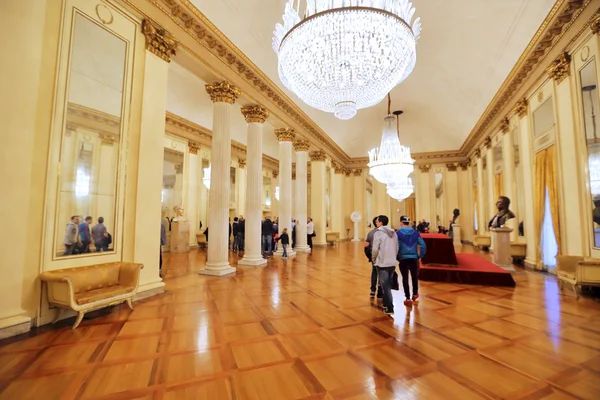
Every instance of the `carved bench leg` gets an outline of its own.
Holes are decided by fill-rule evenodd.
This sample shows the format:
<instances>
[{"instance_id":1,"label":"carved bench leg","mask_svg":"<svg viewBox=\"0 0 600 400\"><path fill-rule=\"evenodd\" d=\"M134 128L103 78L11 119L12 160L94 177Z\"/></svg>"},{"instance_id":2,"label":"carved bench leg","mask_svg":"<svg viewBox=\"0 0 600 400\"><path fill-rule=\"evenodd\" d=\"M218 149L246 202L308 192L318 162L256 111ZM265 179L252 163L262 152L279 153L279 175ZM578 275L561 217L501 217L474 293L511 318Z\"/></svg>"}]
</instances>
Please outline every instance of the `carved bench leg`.
<instances>
[{"instance_id":1,"label":"carved bench leg","mask_svg":"<svg viewBox=\"0 0 600 400\"><path fill-rule=\"evenodd\" d=\"M580 299L579 298L579 294L577 289L577 285L575 284L573 284L572 287L576 297L576 300Z\"/></svg>"},{"instance_id":2,"label":"carved bench leg","mask_svg":"<svg viewBox=\"0 0 600 400\"><path fill-rule=\"evenodd\" d=\"M128 305L131 310L135 310L134 309L132 301L132 298L127 298L126 300Z\"/></svg>"},{"instance_id":3,"label":"carved bench leg","mask_svg":"<svg viewBox=\"0 0 600 400\"><path fill-rule=\"evenodd\" d=\"M75 322L72 328L73 330L76 329L81 322L85 314L85 312L83 311L79 311Z\"/></svg>"},{"instance_id":4,"label":"carved bench leg","mask_svg":"<svg viewBox=\"0 0 600 400\"><path fill-rule=\"evenodd\" d=\"M53 324L57 323L62 315L63 311L62 307L57 309L56 317L53 322Z\"/></svg>"}]
</instances>

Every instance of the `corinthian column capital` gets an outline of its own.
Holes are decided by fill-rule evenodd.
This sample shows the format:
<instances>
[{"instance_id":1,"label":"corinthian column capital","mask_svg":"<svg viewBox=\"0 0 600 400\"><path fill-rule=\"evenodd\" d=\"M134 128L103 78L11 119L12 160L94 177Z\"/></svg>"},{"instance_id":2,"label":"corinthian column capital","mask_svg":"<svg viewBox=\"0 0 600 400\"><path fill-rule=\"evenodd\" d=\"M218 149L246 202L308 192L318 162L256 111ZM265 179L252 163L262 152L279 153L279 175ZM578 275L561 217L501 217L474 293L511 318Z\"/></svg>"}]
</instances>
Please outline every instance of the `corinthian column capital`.
<instances>
[{"instance_id":1,"label":"corinthian column capital","mask_svg":"<svg viewBox=\"0 0 600 400\"><path fill-rule=\"evenodd\" d=\"M267 109L258 105L253 105L249 106L245 106L241 108L241 112L244 116L247 123L255 122L260 123L265 123L266 119L269 117L269 113Z\"/></svg>"},{"instance_id":2,"label":"corinthian column capital","mask_svg":"<svg viewBox=\"0 0 600 400\"><path fill-rule=\"evenodd\" d=\"M279 128L274 130L275 135L276 135L279 142L294 142L295 138L294 128Z\"/></svg>"},{"instance_id":3,"label":"corinthian column capital","mask_svg":"<svg viewBox=\"0 0 600 400\"><path fill-rule=\"evenodd\" d=\"M230 104L234 104L237 98L241 95L241 91L237 87L227 81L210 84L206 84L205 88L211 99L215 103L220 102L224 102Z\"/></svg>"},{"instance_id":4,"label":"corinthian column capital","mask_svg":"<svg viewBox=\"0 0 600 400\"><path fill-rule=\"evenodd\" d=\"M326 160L326 154L325 152L321 150L316 150L318 151L313 151L309 154L311 161L318 162L325 162Z\"/></svg>"},{"instance_id":5,"label":"corinthian column capital","mask_svg":"<svg viewBox=\"0 0 600 400\"><path fill-rule=\"evenodd\" d=\"M554 60L547 70L549 77L555 79L556 83L560 83L566 78L570 75L570 68L571 56L567 52L563 52L556 60Z\"/></svg>"},{"instance_id":6,"label":"corinthian column capital","mask_svg":"<svg viewBox=\"0 0 600 400\"><path fill-rule=\"evenodd\" d=\"M142 32L146 39L146 49L167 62L170 62L171 56L175 55L178 42L172 37L170 33L163 28L147 19L142 21Z\"/></svg>"},{"instance_id":7,"label":"corinthian column capital","mask_svg":"<svg viewBox=\"0 0 600 400\"><path fill-rule=\"evenodd\" d=\"M308 140L302 139L298 139L293 142L295 152L296 151L297 152L301 151L308 152L310 146Z\"/></svg>"}]
</instances>

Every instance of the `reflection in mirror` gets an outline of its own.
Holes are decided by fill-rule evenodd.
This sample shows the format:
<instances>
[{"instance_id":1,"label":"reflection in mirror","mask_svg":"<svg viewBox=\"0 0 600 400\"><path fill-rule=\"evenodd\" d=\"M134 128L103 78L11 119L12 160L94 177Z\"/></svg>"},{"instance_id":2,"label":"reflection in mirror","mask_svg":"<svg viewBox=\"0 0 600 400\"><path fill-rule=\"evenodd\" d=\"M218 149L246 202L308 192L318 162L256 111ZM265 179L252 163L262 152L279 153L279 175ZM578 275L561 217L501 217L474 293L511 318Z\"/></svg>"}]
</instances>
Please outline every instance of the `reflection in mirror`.
<instances>
[{"instance_id":1,"label":"reflection in mirror","mask_svg":"<svg viewBox=\"0 0 600 400\"><path fill-rule=\"evenodd\" d=\"M520 158L519 137L519 129L516 125L513 131L512 131L514 147L515 167L515 181L513 184L513 190L516 196L517 204L518 232L518 236L524 236L524 218L523 218L525 207L524 191L520 189L524 187L523 168Z\"/></svg>"},{"instance_id":2,"label":"reflection in mirror","mask_svg":"<svg viewBox=\"0 0 600 400\"><path fill-rule=\"evenodd\" d=\"M271 188L271 178L269 177L263 176L263 209L265 209L269 211L271 209L272 199L273 194Z\"/></svg>"},{"instance_id":3,"label":"reflection in mirror","mask_svg":"<svg viewBox=\"0 0 600 400\"><path fill-rule=\"evenodd\" d=\"M164 148L163 173L162 202L162 214L163 222L168 232L171 230L171 222L178 216L174 207L183 207L183 184L184 178L183 174L184 166L184 157L183 153L172 150L168 148Z\"/></svg>"},{"instance_id":4,"label":"reflection in mirror","mask_svg":"<svg viewBox=\"0 0 600 400\"><path fill-rule=\"evenodd\" d=\"M586 142L588 153L588 169L590 176L590 196L592 201L593 237L593 247L600 247L600 136L598 132L597 122L597 118L600 113L598 98L597 76L596 71L595 60L593 60L580 70L580 78L582 89L582 94L583 112Z\"/></svg>"},{"instance_id":5,"label":"reflection in mirror","mask_svg":"<svg viewBox=\"0 0 600 400\"><path fill-rule=\"evenodd\" d=\"M444 193L443 176L441 173L437 173L434 175L435 183L435 210L436 226L438 232L443 225L442 223L444 215Z\"/></svg>"},{"instance_id":6,"label":"reflection in mirror","mask_svg":"<svg viewBox=\"0 0 600 400\"><path fill-rule=\"evenodd\" d=\"M74 19L74 25L68 82L68 99L65 129L62 138L60 165L58 212L55 222L55 256L65 256L113 250L115 222L116 195L122 108L127 45L124 41L85 17L77 13Z\"/></svg>"},{"instance_id":7,"label":"reflection in mirror","mask_svg":"<svg viewBox=\"0 0 600 400\"><path fill-rule=\"evenodd\" d=\"M230 203L233 203L232 204L236 202L236 168L234 167L230 167Z\"/></svg>"}]
</instances>

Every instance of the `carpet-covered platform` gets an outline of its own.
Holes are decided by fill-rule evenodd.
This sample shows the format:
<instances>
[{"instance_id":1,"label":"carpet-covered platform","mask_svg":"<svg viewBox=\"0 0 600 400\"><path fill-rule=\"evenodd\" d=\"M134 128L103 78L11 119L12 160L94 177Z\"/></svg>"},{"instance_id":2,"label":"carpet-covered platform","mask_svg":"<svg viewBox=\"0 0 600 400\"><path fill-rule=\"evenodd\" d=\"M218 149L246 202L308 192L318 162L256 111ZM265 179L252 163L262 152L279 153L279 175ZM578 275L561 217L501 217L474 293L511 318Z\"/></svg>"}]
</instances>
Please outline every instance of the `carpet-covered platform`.
<instances>
[{"instance_id":1,"label":"carpet-covered platform","mask_svg":"<svg viewBox=\"0 0 600 400\"><path fill-rule=\"evenodd\" d=\"M475 254L464 254L460 253L456 255L459 264L454 266L448 265L430 265L422 264L419 271L419 279L425 281L429 281L453 283L495 286L515 287L516 284L511 274L508 272L480 256Z\"/></svg>"}]
</instances>

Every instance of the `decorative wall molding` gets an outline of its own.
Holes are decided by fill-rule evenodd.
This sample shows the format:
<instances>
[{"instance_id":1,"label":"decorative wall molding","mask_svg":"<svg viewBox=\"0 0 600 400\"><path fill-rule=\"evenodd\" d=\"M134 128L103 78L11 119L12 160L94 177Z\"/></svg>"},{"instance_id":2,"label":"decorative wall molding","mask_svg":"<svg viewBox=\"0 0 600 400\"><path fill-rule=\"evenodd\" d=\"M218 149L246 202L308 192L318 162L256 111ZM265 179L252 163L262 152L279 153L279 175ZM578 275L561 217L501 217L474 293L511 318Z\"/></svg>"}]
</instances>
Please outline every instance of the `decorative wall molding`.
<instances>
[{"instance_id":1,"label":"decorative wall molding","mask_svg":"<svg viewBox=\"0 0 600 400\"><path fill-rule=\"evenodd\" d=\"M429 164L423 164L425 165L420 165L418 166L420 171L423 173L428 173L430 171L431 165Z\"/></svg>"},{"instance_id":2,"label":"decorative wall molding","mask_svg":"<svg viewBox=\"0 0 600 400\"><path fill-rule=\"evenodd\" d=\"M556 81L557 84L560 83L570 75L570 68L571 56L567 52L563 52L560 57L553 61L547 70L548 76Z\"/></svg>"},{"instance_id":3,"label":"decorative wall molding","mask_svg":"<svg viewBox=\"0 0 600 400\"><path fill-rule=\"evenodd\" d=\"M521 98L523 99L519 100L514 108L514 112L520 117L522 118L527 115L528 111L528 102L526 98Z\"/></svg>"},{"instance_id":4,"label":"decorative wall molding","mask_svg":"<svg viewBox=\"0 0 600 400\"><path fill-rule=\"evenodd\" d=\"M212 144L212 131L167 111L165 119L166 121L166 131L171 135L195 142L200 147L210 148ZM242 158L246 158L247 151L247 147L241 143L232 140L232 157ZM274 169L278 169L278 160L263 153L263 167Z\"/></svg>"},{"instance_id":5,"label":"decorative wall molding","mask_svg":"<svg viewBox=\"0 0 600 400\"><path fill-rule=\"evenodd\" d=\"M101 132L112 135L119 135L121 120L119 117L80 105L73 103L68 103L67 108L67 129L73 130L78 127L84 128L96 132Z\"/></svg>"},{"instance_id":6,"label":"decorative wall molding","mask_svg":"<svg viewBox=\"0 0 600 400\"><path fill-rule=\"evenodd\" d=\"M190 154L197 155L200 148L200 145L197 143L193 141L188 141L188 145L189 151Z\"/></svg>"},{"instance_id":7,"label":"decorative wall molding","mask_svg":"<svg viewBox=\"0 0 600 400\"><path fill-rule=\"evenodd\" d=\"M446 167L449 172L456 172L457 170L458 165L456 164L446 164Z\"/></svg>"}]
</instances>

